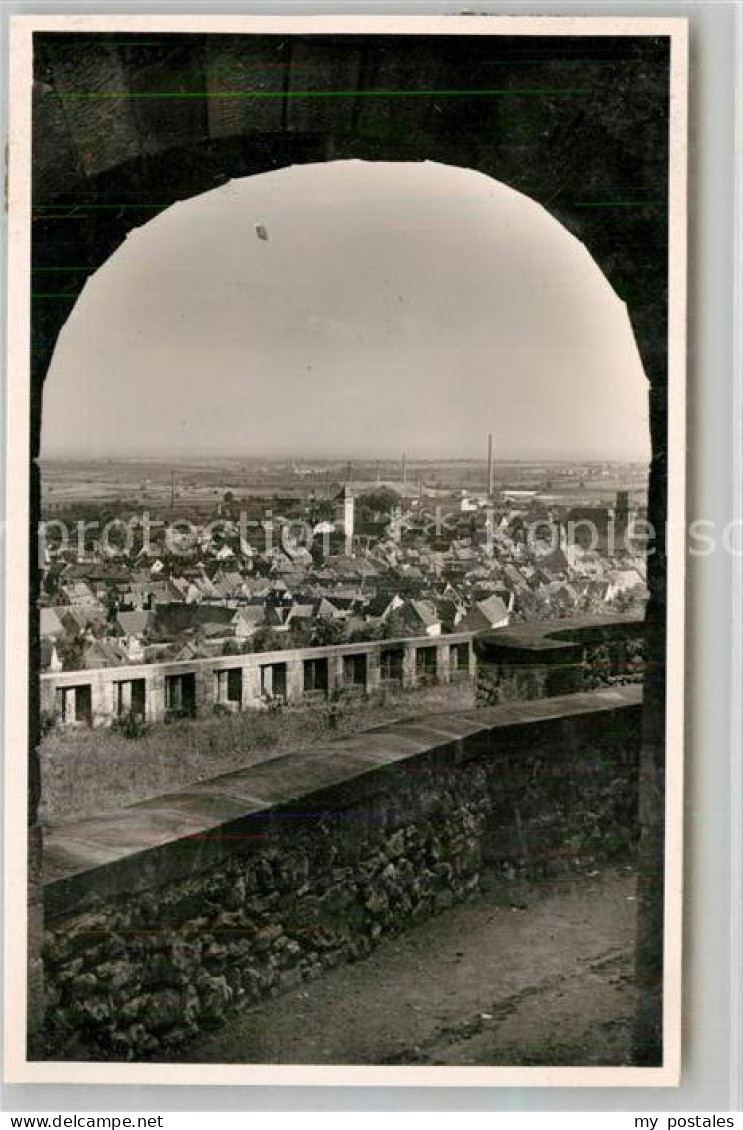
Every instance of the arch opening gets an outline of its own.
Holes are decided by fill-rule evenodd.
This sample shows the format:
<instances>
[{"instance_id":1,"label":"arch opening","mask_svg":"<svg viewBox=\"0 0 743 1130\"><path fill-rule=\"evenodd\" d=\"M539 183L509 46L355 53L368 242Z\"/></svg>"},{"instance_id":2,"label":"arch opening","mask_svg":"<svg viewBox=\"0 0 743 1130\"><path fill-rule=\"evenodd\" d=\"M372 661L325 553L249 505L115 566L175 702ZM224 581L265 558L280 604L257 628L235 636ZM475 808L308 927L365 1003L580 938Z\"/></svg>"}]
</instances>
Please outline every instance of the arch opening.
<instances>
[{"instance_id":1,"label":"arch opening","mask_svg":"<svg viewBox=\"0 0 743 1130\"><path fill-rule=\"evenodd\" d=\"M501 459L627 461L646 463L649 457L647 384L626 310L583 245L540 205L483 174L431 162L364 162L354 160L294 166L234 181L175 205L135 230L86 285L57 343L44 395L43 455L239 454L393 458L409 448L421 458L475 458L482 453L485 432L493 431L496 455ZM84 433L80 431L80 403L86 404Z\"/></svg>"},{"instance_id":2,"label":"arch opening","mask_svg":"<svg viewBox=\"0 0 743 1130\"><path fill-rule=\"evenodd\" d=\"M136 212L86 212L86 202L101 200L150 200L158 208L221 181L225 167L250 173L291 161L322 160L331 155L400 157L408 138L413 159L421 154L462 161L530 192L584 240L619 294L628 301L650 385L654 453L649 505L659 538L651 569L650 641L654 655L646 687L645 728L649 751L644 776L649 783L645 806L650 822L646 853L655 872L646 875L644 900L650 908L645 949L640 950L648 983L659 986L662 979L662 749L664 673L665 565L662 524L665 510L666 346L666 216L652 201L665 196L668 39L611 36L593 45L593 53L607 56L585 64L585 37L556 37L548 44L557 74L578 77L594 94L577 105L569 99L540 98L525 130L523 113L503 113L503 103L482 97L442 107L423 100L358 99L350 102L272 100L263 104L271 113L235 115L232 102L207 101L183 127L180 101L146 107L126 98L116 105L106 127L95 131L84 104L67 104L61 116L55 95L81 79L74 65L71 79L66 52L82 60L85 48L101 72L115 71L114 88L137 90L141 51L106 43L105 37L73 37L70 47L57 35L44 37L39 49L37 122L52 123L55 139L34 180L42 203L34 222L34 268L62 270L58 296L53 285L34 298L32 454L38 454L41 389L57 334L86 278L105 260L138 221ZM357 38L292 37L279 42L283 69L274 68L275 81L290 90L294 65L306 67L307 55L322 85L334 64L360 51ZM424 74L442 89L457 86L461 47L456 37L442 37L434 51L417 37L406 37L411 73ZM170 52L185 55L190 77L209 89L210 60L226 47L222 36L170 37L154 51L156 79L170 64ZM399 67L398 49L370 37L349 80L341 85L368 93ZM476 86L486 59L488 87L500 73L506 87L534 74L511 57L493 70L489 37L466 36L468 86ZM637 200L651 204L601 213L581 210L586 185L598 194L623 183L625 168L631 168ZM649 1009L643 1063L657 1062L660 1052L659 1007ZM237 59L264 57L262 37L245 36L226 45ZM36 814L38 766L31 752L29 809L32 825ZM31 671L31 731L36 733L35 670ZM610 147L595 144L598 136L612 138ZM31 590L36 591L39 574L32 567ZM37 638L37 624L32 612L31 639ZM34 477L31 494L38 499L38 477ZM502 36L506 55L514 41Z\"/></svg>"}]
</instances>

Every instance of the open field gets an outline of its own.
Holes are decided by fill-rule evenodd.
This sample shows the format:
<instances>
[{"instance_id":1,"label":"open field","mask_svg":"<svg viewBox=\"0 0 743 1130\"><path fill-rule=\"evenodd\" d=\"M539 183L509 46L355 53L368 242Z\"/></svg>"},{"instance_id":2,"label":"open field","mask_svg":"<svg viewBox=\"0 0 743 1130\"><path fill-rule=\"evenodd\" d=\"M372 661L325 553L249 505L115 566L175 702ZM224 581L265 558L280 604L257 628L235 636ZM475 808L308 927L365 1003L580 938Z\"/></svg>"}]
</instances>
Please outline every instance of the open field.
<instances>
[{"instance_id":1,"label":"open field","mask_svg":"<svg viewBox=\"0 0 743 1130\"><path fill-rule=\"evenodd\" d=\"M184 788L195 783L286 752L328 742L336 737L385 724L406 717L471 708L475 701L473 684L455 684L374 696L336 704L332 714L328 708L287 708L277 713L253 711L148 726L141 736L129 739L118 729L70 729L50 731L41 742L42 793L41 820L48 824L85 815L99 814Z\"/></svg>"},{"instance_id":2,"label":"open field","mask_svg":"<svg viewBox=\"0 0 743 1130\"><path fill-rule=\"evenodd\" d=\"M269 498L279 496L301 499L329 494L348 478L356 494L382 483L411 498L423 491L434 497L439 493L484 490L487 482L487 461L479 459L408 460L403 482L401 460L333 460L222 458L195 459L100 459L96 460L48 459L42 461L42 509L52 511L65 507L95 503L182 508L216 505L228 490L236 497ZM495 461L495 482L500 488L538 490L559 501L610 502L620 488L645 496L647 468L636 464Z\"/></svg>"}]
</instances>

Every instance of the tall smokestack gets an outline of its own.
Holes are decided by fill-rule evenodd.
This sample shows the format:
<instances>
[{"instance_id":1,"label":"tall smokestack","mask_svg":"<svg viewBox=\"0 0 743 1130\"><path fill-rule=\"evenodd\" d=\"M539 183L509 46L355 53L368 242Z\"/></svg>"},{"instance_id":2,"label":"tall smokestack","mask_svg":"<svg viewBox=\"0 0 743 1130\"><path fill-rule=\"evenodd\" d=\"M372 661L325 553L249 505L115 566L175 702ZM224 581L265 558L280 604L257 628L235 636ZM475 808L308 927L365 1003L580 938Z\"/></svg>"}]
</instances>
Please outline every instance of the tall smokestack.
<instances>
[{"instance_id":1,"label":"tall smokestack","mask_svg":"<svg viewBox=\"0 0 743 1130\"><path fill-rule=\"evenodd\" d=\"M402 480L403 486L406 485L407 475L407 464L406 453L403 453L402 458Z\"/></svg>"},{"instance_id":2,"label":"tall smokestack","mask_svg":"<svg viewBox=\"0 0 743 1130\"><path fill-rule=\"evenodd\" d=\"M492 498L493 492L494 481L493 478L493 440L492 433L488 433L488 496Z\"/></svg>"}]
</instances>

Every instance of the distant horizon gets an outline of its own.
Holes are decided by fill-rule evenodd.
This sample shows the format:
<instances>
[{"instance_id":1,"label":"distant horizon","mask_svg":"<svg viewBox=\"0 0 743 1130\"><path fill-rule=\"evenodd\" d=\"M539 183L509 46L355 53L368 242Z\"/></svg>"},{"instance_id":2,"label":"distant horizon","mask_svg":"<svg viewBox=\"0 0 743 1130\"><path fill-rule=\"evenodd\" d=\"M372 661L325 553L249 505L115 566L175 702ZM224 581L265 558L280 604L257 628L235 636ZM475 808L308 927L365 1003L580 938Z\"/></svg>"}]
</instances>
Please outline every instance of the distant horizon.
<instances>
[{"instance_id":1,"label":"distant horizon","mask_svg":"<svg viewBox=\"0 0 743 1130\"><path fill-rule=\"evenodd\" d=\"M168 464L176 462L187 464L207 461L288 462L314 464L326 462L337 463L401 463L401 456L369 453L365 455L344 453L325 456L305 453L262 452L258 454L217 451L194 454L153 452L143 450L130 453L94 454L69 451L49 452L39 456L39 464L58 462L109 463L135 463L139 461L159 462ZM557 457L534 455L500 457L493 455L493 466L534 463L567 465L580 464L614 464L649 465L650 460L632 457L603 457L587 456ZM487 455L451 454L420 456L405 453L407 468L423 463L459 463L463 462L487 464Z\"/></svg>"}]
</instances>

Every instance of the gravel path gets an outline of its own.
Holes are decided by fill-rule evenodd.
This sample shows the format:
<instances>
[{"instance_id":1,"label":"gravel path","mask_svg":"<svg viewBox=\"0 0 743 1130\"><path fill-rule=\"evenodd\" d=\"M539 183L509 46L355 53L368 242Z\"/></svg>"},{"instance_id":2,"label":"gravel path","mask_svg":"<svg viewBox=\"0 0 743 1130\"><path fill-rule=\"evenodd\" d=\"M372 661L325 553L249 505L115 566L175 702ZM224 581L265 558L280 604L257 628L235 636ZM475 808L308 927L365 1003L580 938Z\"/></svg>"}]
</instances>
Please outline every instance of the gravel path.
<instances>
[{"instance_id":1,"label":"gravel path","mask_svg":"<svg viewBox=\"0 0 743 1130\"><path fill-rule=\"evenodd\" d=\"M218 1032L189 1044L187 1061L206 1063L489 1065L620 1065L627 1062L629 1023L633 1007L632 962L635 910L635 877L631 869L613 867L543 884L486 882L484 895L381 944L367 960L337 969L302 988L245 1011Z\"/></svg>"}]
</instances>

